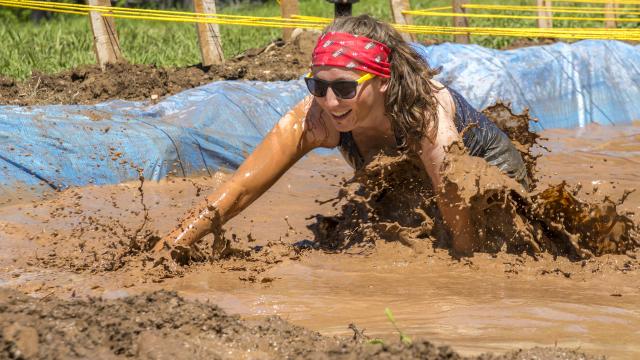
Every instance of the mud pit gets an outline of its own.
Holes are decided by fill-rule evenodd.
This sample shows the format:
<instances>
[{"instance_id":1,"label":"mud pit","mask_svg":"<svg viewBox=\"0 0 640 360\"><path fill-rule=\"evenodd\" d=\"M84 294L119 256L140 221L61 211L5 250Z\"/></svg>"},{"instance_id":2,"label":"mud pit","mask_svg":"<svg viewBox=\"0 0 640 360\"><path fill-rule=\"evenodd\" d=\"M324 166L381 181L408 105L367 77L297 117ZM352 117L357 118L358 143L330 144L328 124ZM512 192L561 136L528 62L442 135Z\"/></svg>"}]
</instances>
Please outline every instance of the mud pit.
<instances>
[{"instance_id":1,"label":"mud pit","mask_svg":"<svg viewBox=\"0 0 640 360\"><path fill-rule=\"evenodd\" d=\"M158 236L169 232L182 215L229 176L221 172L209 177L173 178L159 183L135 182L111 186L78 188L36 197L27 193L0 201L0 286L43 299L37 300L2 290L0 297L3 355L14 354L38 339L38 356L83 356L88 350L108 356L154 357L161 348L172 353L187 346L177 357L248 357L247 348L266 358L306 356L365 357L379 350L378 357L390 356L395 351L408 358L453 355L450 349L439 350L419 339L411 346L399 345L394 327L384 316L385 307L393 309L401 329L410 336L452 346L457 353L468 355L545 346L532 352L544 358L578 358L578 352L558 353L557 346L630 359L640 356L640 315L637 311L640 292L637 214L640 209L640 193L626 191L635 188L640 174L640 125L547 131L541 139L527 131L528 116L515 116L500 104L485 111L499 126L508 127L531 172L534 191L527 195L518 184L503 177L479 159L470 159L454 147L446 171L447 184L461 194L461 206L469 207L478 230L478 252L473 258L456 261L448 254L449 242L421 166L409 156L381 156L355 177L341 158L311 155L286 174L274 188L226 227L226 251L212 252L209 237L188 266L152 267L156 260L147 250ZM39 314L57 313L57 308L85 323L69 333L52 332L52 340L37 331L51 328L63 318L42 318ZM390 346L377 348L347 340L353 334L349 322ZM230 317L215 307L194 302L206 300L245 319ZM74 332L88 330L88 340L78 341ZM291 323L264 319L264 315L279 315ZM157 290L174 290L189 300L184 300ZM123 319L115 330L105 318ZM533 146L540 141L550 152ZM273 343L291 342L286 349ZM141 324L129 323L138 314ZM102 95L81 101L99 101ZM145 306L160 309L150 314ZM322 334L299 328L297 324Z\"/></svg>"},{"instance_id":2,"label":"mud pit","mask_svg":"<svg viewBox=\"0 0 640 360\"><path fill-rule=\"evenodd\" d=\"M3 199L0 209L0 268L0 285L44 300L19 300L16 306L3 291L3 312L2 328L4 353L14 351L20 335L33 338L33 329L47 329L54 325L32 317L53 307L73 308L73 318L102 306L99 300L64 305L63 301L97 297L110 300L117 318L129 318L145 309L140 304L148 296L163 304L182 301L169 294L131 296L161 290L174 290L190 300L208 301L251 322L260 323L265 315L278 315L291 323L331 336L341 336L343 344L276 320L283 330L260 330L192 302L184 312L177 311L172 319L205 312L213 317L211 325L242 329L220 348L221 338L204 330L195 332L189 321L159 325L163 318L145 315L146 326L157 328L149 333L129 329L121 330L126 343L102 343L101 355L140 355L139 345L149 341L154 345L170 337L184 346L207 341L199 355L214 356L221 349L260 348L266 357L304 355L313 350L336 357L330 346L342 346L350 356L358 357L372 348L343 342L354 334L346 325L353 323L367 335L395 345L408 358L421 355L398 344L396 331L384 315L384 307L392 308L401 330L416 339L424 338L438 345L449 345L462 356L544 346L538 354L544 358L555 358L557 346L629 360L640 356L640 314L636 311L640 296L638 249L624 249L625 254L611 254L586 247L594 256L545 248L539 253L527 248L504 251L503 246L462 261L453 261L434 227L407 242L361 239L348 246L344 242L318 243L310 227L316 231L319 223L313 215L344 216L344 207L331 201L352 173L341 158L310 156L294 167L272 190L224 228L233 248L243 250L216 262L195 262L174 275L149 269L148 254L132 245L132 238L168 232L182 214L228 177L223 172L207 178L175 178L159 183L144 183L144 208L140 197L139 182L110 186L73 189L34 200ZM563 181L567 182L581 201L604 205L603 194L614 203L626 194L625 190L637 186L640 157L640 124L628 126L546 131L544 145L552 151L538 159L538 188L532 198ZM259 345L265 342L262 331L284 343L292 334L308 339L288 350ZM616 209L619 215L640 210L640 195L633 191ZM69 333L54 341L86 352L89 344L71 339ZM383 220L382 236L401 233ZM105 329L99 315L89 328ZM52 348L42 345L43 356L52 356ZM520 194L512 183L506 193ZM98 331L92 339L102 339L108 335ZM19 320L19 328L7 326ZM578 357L574 352L562 358ZM637 224L635 215L627 218Z\"/></svg>"}]
</instances>

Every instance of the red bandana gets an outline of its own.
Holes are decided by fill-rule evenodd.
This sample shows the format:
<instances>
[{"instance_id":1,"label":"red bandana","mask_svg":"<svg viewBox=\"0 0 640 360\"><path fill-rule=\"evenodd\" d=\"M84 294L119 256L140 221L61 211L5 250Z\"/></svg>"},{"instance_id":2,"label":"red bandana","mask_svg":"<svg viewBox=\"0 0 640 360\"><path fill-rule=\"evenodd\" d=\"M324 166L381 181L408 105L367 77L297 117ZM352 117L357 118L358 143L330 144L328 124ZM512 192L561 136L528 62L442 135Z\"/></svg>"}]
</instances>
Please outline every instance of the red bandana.
<instances>
[{"instance_id":1,"label":"red bandana","mask_svg":"<svg viewBox=\"0 0 640 360\"><path fill-rule=\"evenodd\" d=\"M390 50L386 45L366 37L339 32L329 32L324 34L320 37L312 55L312 62L313 66L327 66L344 67L350 69L355 69L376 75L385 78L390 78L390 67L389 58Z\"/></svg>"}]
</instances>

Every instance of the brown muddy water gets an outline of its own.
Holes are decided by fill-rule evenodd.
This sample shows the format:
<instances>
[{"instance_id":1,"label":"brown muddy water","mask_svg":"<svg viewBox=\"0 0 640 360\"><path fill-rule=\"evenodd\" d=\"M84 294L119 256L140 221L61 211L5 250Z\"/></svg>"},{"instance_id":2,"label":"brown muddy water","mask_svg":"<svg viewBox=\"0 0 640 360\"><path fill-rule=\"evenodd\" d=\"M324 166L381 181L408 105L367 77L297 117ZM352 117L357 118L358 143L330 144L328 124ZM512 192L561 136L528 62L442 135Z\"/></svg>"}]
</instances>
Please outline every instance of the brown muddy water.
<instances>
[{"instance_id":1,"label":"brown muddy water","mask_svg":"<svg viewBox=\"0 0 640 360\"><path fill-rule=\"evenodd\" d=\"M186 298L211 301L229 312L250 319L276 314L292 323L329 335L352 336L348 326L352 322L369 336L394 340L398 334L384 312L390 307L401 330L412 337L421 337L468 355L542 346L560 346L617 359L640 359L640 252L635 250L625 255L605 255L578 261L546 254L477 253L473 258L461 261L452 260L447 251L425 243L413 248L394 242L378 241L374 248L359 248L337 253L302 248L315 238L308 228L316 214L332 215L337 211L326 200L336 197L341 179L353 174L341 158L312 155L295 166L269 192L225 227L235 249L262 246L262 250L249 255L189 266L180 276L167 277L146 271L138 255L122 253L121 246L145 222L137 183L74 189L29 201L17 198L0 200L0 286L39 297L70 299L91 296L118 298L161 289L174 290ZM626 126L610 127L591 126L583 129L546 131L541 134L548 150L538 161L540 187L565 181L572 186L580 184L579 196L588 199L606 194L615 200L638 185L640 174L640 123ZM152 229L162 235L170 230L180 216L229 175L220 173L210 178L173 179L144 185L144 198L149 214L145 230ZM640 192L632 192L618 210L640 213ZM639 215L629 215L637 225Z\"/></svg>"}]
</instances>

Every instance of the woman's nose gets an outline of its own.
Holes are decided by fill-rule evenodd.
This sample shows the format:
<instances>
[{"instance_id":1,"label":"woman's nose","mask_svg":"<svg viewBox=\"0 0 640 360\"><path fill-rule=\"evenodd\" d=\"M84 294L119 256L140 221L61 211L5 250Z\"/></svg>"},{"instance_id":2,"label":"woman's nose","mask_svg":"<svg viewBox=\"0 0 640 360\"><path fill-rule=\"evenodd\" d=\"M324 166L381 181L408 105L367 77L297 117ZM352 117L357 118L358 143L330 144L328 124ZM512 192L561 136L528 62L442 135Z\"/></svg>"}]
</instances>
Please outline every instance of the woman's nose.
<instances>
[{"instance_id":1,"label":"woman's nose","mask_svg":"<svg viewBox=\"0 0 640 360\"><path fill-rule=\"evenodd\" d=\"M327 91L325 98L325 101L328 107L334 107L339 105L340 104L340 100L334 93L332 88L328 88Z\"/></svg>"}]
</instances>

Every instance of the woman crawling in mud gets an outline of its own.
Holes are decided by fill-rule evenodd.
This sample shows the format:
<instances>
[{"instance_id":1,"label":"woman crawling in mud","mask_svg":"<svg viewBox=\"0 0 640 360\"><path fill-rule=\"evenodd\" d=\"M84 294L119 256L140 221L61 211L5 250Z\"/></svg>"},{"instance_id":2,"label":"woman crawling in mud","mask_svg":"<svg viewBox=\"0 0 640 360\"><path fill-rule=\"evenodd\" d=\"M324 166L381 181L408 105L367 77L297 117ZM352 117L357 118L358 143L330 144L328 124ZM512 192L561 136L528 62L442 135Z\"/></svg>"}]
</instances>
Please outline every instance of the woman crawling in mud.
<instances>
[{"instance_id":1,"label":"woman crawling in mud","mask_svg":"<svg viewBox=\"0 0 640 360\"><path fill-rule=\"evenodd\" d=\"M472 255L474 234L468 211L455 207L457 194L443 189L440 169L446 156L446 148L455 142L463 142L471 156L481 157L527 188L528 176L522 157L505 134L483 115L472 108L460 94L434 80L437 70L432 69L392 27L367 15L336 19L321 35L313 52L311 70L305 79L310 95L298 104L278 122L261 143L239 168L231 179L206 198L206 205L194 210L179 227L156 245L156 251L177 246L188 247L236 216L267 190L293 165L314 148L338 148L353 169L361 169L379 153L409 153L419 159L434 189L440 189L437 198L438 209L449 231L454 256Z\"/></svg>"}]
</instances>

